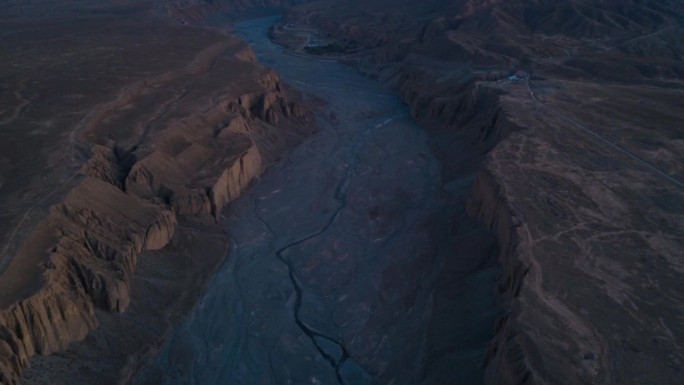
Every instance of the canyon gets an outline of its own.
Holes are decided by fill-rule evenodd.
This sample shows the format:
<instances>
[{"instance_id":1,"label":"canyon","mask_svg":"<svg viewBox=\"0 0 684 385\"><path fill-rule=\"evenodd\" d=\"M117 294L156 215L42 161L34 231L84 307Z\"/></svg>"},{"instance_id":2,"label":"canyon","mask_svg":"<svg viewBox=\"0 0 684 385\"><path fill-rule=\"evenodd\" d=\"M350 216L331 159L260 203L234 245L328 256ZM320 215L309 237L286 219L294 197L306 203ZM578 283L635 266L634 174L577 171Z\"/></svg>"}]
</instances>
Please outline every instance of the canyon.
<instances>
[{"instance_id":1,"label":"canyon","mask_svg":"<svg viewBox=\"0 0 684 385\"><path fill-rule=\"evenodd\" d=\"M255 187L228 209L226 222L235 246L227 264L216 276L199 305L179 327L155 361L134 383L146 384L255 383L302 383L349 384L437 382L458 378L462 382L477 382L482 375L481 361L498 312L494 292L499 270L494 263L496 247L493 235L466 214L465 205L472 172L462 172L460 183L451 185L448 199L441 194L439 161L432 156L425 133L412 120L406 107L389 91L340 63L290 55L269 41L266 32L277 18L236 23L235 32L252 45L260 61L271 67L303 94L322 99L325 107L319 114L319 131L295 149L285 161L270 168Z\"/></svg>"},{"instance_id":2,"label":"canyon","mask_svg":"<svg viewBox=\"0 0 684 385\"><path fill-rule=\"evenodd\" d=\"M499 290L504 315L497 323L497 332L488 350L484 380L487 384L613 384L678 383L682 375L682 288L681 284L682 236L682 115L679 100L682 94L681 35L683 8L674 1L574 1L560 3L552 1L376 2L317 2L290 8L282 21L271 32L271 37L297 52L310 53L352 63L363 73L393 87L433 139L433 147L444 168L445 184L464 166L456 142L464 137L471 147L481 146L490 152L471 189L467 210L497 234L500 248L499 261L504 272ZM311 50L311 38L321 49Z\"/></svg>"},{"instance_id":3,"label":"canyon","mask_svg":"<svg viewBox=\"0 0 684 385\"><path fill-rule=\"evenodd\" d=\"M0 1L1 108L0 211L0 384L191 384L195 383L430 384L678 384L683 374L684 143L681 106L684 9L677 1L500 0L426 1L160 1L75 2L69 3Z\"/></svg>"}]
</instances>

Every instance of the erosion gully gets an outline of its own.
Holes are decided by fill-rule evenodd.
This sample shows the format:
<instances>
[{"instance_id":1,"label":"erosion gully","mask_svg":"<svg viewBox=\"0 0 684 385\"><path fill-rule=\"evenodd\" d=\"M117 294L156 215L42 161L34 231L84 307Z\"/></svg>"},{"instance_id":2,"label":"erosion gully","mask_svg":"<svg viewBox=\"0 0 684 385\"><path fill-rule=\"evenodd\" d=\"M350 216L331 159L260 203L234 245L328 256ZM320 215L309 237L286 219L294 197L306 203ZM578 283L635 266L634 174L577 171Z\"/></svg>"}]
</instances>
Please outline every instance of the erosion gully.
<instances>
[{"instance_id":1,"label":"erosion gully","mask_svg":"<svg viewBox=\"0 0 684 385\"><path fill-rule=\"evenodd\" d=\"M348 385L383 384L476 384L482 382L485 353L498 314L495 289L499 271L495 262L496 248L493 236L465 214L464 203L473 174L442 187L440 164L432 154L425 133L413 122L407 110L392 92L357 73L353 68L331 61L290 55L269 41L266 30L278 19L268 18L237 23L234 31L251 44L261 62L275 69L284 81L304 94L324 100L327 106L318 116L320 130L268 171L225 212L224 224L233 244L225 262L194 310L178 327L157 357L134 381L138 384L332 384Z\"/></svg>"}]
</instances>

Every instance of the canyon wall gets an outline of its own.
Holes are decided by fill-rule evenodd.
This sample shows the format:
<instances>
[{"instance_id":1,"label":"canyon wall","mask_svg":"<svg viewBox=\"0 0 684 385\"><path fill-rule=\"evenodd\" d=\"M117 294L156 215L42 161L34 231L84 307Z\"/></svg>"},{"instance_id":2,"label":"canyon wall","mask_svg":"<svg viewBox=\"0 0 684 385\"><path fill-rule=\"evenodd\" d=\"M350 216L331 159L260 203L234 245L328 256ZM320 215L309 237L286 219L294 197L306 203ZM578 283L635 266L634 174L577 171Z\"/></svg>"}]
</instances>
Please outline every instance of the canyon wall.
<instances>
[{"instance_id":1,"label":"canyon wall","mask_svg":"<svg viewBox=\"0 0 684 385\"><path fill-rule=\"evenodd\" d=\"M500 142L513 133L523 129L510 120L499 99L499 91L478 87L472 75L464 74L461 78L462 83L452 85L449 91L438 90L435 80L421 76L412 76L410 70L397 76L397 89L416 120L432 134L433 147L444 167L443 184L467 170L476 171L466 208L469 214L481 220L497 237L499 245L499 262L502 267L502 275L499 288L500 304L506 314L495 325L495 336L487 351L485 383L502 385L535 383L531 363L537 353L532 339L521 333L521 329L516 322L521 310L534 311L520 306L518 298L529 268L526 261L524 249L520 244L519 226L523 225L508 200L508 196L501 183L488 167L485 158ZM455 137L471 145L467 148L454 148Z\"/></svg>"},{"instance_id":2,"label":"canyon wall","mask_svg":"<svg viewBox=\"0 0 684 385\"><path fill-rule=\"evenodd\" d=\"M130 278L138 257L143 250L151 250L163 248L173 236L176 223L175 214L166 208L139 200L126 194L108 183L90 177L84 179L38 226L4 274L18 280L22 276L31 281L23 283L36 288L24 293L17 293L17 287L4 287L4 308L0 313L4 349L2 359L5 364L2 377L4 383L15 384L20 377L20 367L28 364L28 358L36 354L50 354L66 348L71 342L83 339L98 323L94 311L95 307L111 311L124 312L128 306ZM27 271L29 260L40 256L35 253L48 253L41 265L44 271L37 276L35 271Z\"/></svg>"},{"instance_id":3,"label":"canyon wall","mask_svg":"<svg viewBox=\"0 0 684 385\"><path fill-rule=\"evenodd\" d=\"M369 52L344 58L367 75L395 88L417 121L430 133L434 150L444 167L444 186L466 174L475 174L467 209L498 235L503 274L499 291L505 316L498 322L486 361L486 384L570 383L631 384L647 383L678 384L684 359L684 328L681 323L682 194L667 171L678 166L660 167L663 158L678 160L677 134L668 134L682 119L675 114L680 96L656 88L682 76L681 26L668 20L682 16L677 2L600 2L590 8L585 0L575 0L556 8L548 1L468 1L450 3L380 2L353 2L334 8L291 10L287 20L319 29L323 39L354 41ZM83 88L52 98L61 101L107 95L88 117L79 115L80 106L57 107L79 118L61 126L54 158L65 164L87 152L79 175L56 179L41 189L66 187L68 191L28 233L12 231L24 240L0 278L0 383L17 384L30 357L60 351L98 327L97 312L122 312L130 307L131 276L142 253L166 247L184 216L219 220L221 209L244 190L250 180L309 132L306 114L272 72L259 68L249 47L234 42L212 46L189 65L174 62L170 71L155 69L131 76L125 66L164 53L145 46L127 57L117 50L109 57L92 61L110 63L112 57L124 57L123 63L90 73L121 73L117 80L129 84L129 76L141 78L121 93L106 90L110 77L99 83L89 78ZM248 10L255 3L190 1L164 4L164 11L183 23L209 25L223 21L227 13ZM37 132L52 124L32 115L46 104L20 81L15 88L19 105L5 123ZM189 29L174 35L174 51L183 52L183 41L194 47L217 37L188 39ZM257 3L265 9L277 9L292 2L274 0ZM641 142L654 146L655 162L642 155ZM85 53L105 51L102 37L98 37ZM517 83L498 82L521 70L523 79ZM78 81L45 81L53 89ZM602 132L591 131L605 117L611 118ZM622 104L622 95L637 94L634 104ZM14 179L3 174L0 180L4 192ZM590 87L597 80L621 81L619 87L601 81L600 87ZM622 123L631 119L640 123L642 132ZM13 219L32 219L31 208ZM132 27L116 25L104 35ZM29 57L18 68L39 61ZM35 11L42 1L26 2ZM57 51L70 47L49 42ZM85 91L101 85L103 92ZM116 11L126 15L136 7ZM605 101L620 100L619 107ZM623 130L610 133L608 126Z\"/></svg>"},{"instance_id":4,"label":"canyon wall","mask_svg":"<svg viewBox=\"0 0 684 385\"><path fill-rule=\"evenodd\" d=\"M423 93L418 88L430 89L424 79L414 85L403 79L399 81L398 90L410 108L413 116L432 134L434 150L444 165L443 183L447 184L466 170L478 170L469 195L466 209L469 214L478 219L497 236L499 249L498 261L503 269L498 290L500 305L505 314L495 325L495 335L489 347L485 361L485 384L503 385L536 383L531 361L539 360L534 341L526 334L522 333L517 321L520 311L535 311L520 305L519 295L529 269L519 232L522 223L510 204L504 187L487 165L485 156L507 137L523 128L510 120L499 100L499 92L489 89L480 89L471 81L458 87L460 93L451 92L448 97ZM456 137L470 144L470 148L455 148L452 144Z\"/></svg>"},{"instance_id":5,"label":"canyon wall","mask_svg":"<svg viewBox=\"0 0 684 385\"><path fill-rule=\"evenodd\" d=\"M233 38L226 38L227 43L199 54L180 74L170 72L139 84L136 92L120 94L91 113L91 119L80 134L83 146L90 153L74 177L78 182L27 235L0 280L0 384L13 385L22 383L22 370L29 365L31 357L63 351L73 343L82 340L99 325L98 311L121 313L129 309L132 280L143 252L164 249L174 237L179 219L192 216L204 221L218 222L224 207L239 196L255 177L311 131L309 112L299 105L296 95L287 91L276 74L262 67L246 45ZM183 112L183 116L170 109L167 115L146 106L145 98L160 97L154 104L165 106L164 98L180 90L199 95L175 106ZM114 141L110 136L126 126L140 127ZM160 125L149 128L134 122L144 122L152 115ZM138 115L133 122L124 114L132 110ZM248 80L239 80L236 73Z\"/></svg>"},{"instance_id":6,"label":"canyon wall","mask_svg":"<svg viewBox=\"0 0 684 385\"><path fill-rule=\"evenodd\" d=\"M227 19L234 20L241 17L257 17L263 15L270 15L285 11L286 7L311 1L312 0L220 0L216 1L196 0L172 0L165 6L170 17L184 24L217 25L221 25L225 23Z\"/></svg>"},{"instance_id":7,"label":"canyon wall","mask_svg":"<svg viewBox=\"0 0 684 385\"><path fill-rule=\"evenodd\" d=\"M504 315L494 327L496 334L487 351L485 384L609 384L678 383L681 376L684 328L677 314L681 314L681 291L682 210L667 197L682 197L676 163L647 155L646 137L664 137L653 148L673 159L681 150L668 125L656 123L674 107L672 87L680 89L681 65L662 52L648 59L651 70L646 72L644 49L668 44L674 53L682 49L672 36L680 30L681 6L672 1L593 4L590 14L588 2L579 0L560 5L542 2L463 1L439 8L436 1L418 5L397 1L391 9L374 4L353 6L334 3L305 5L287 13L275 38L287 31L284 24L316 35L323 45L358 38L367 52L338 51L328 55L355 65L361 72L396 89L416 119L432 137L434 150L444 166L443 182L446 187L468 168L476 174L466 209L498 235L503 273L498 291ZM638 103L648 93L655 102L647 110ZM618 81L620 85L606 86L605 80Z\"/></svg>"},{"instance_id":8,"label":"canyon wall","mask_svg":"<svg viewBox=\"0 0 684 385\"><path fill-rule=\"evenodd\" d=\"M444 165L443 183L447 184L451 179L467 170L478 170L470 192L466 209L470 215L480 220L497 235L499 250L499 262L502 268L502 275L499 288L500 304L505 314L495 325L495 336L489 347L486 359L486 372L485 383L501 385L534 384L530 362L536 351L533 340L521 333L516 321L521 310L534 311L520 306L518 298L529 268L520 241L519 227L522 223L508 201L508 196L501 183L488 167L485 158L503 139L522 128L510 120L499 100L499 93L493 89L480 88L466 75L467 83L457 86L458 92L451 91L448 98L443 93L429 94L420 89L431 89L425 85L436 83L422 78L415 83L407 80L412 77L404 74L398 82L398 89L415 119L432 134L434 150ZM452 144L456 137L470 144L469 148L454 148Z\"/></svg>"},{"instance_id":9,"label":"canyon wall","mask_svg":"<svg viewBox=\"0 0 684 385\"><path fill-rule=\"evenodd\" d=\"M457 63L450 64L450 68L426 67L428 61L409 56L405 43L388 44L388 34L364 33L362 28L345 25L345 20L326 13L313 13L295 9L287 14L285 20L300 25L312 26L333 36L342 36L346 39L358 39L371 47L386 46L354 63L363 74L393 87L409 109L412 116L430 135L432 147L443 167L442 184L446 185L466 175L476 174L467 203L467 213L478 218L498 236L500 253L499 260L504 270L499 289L501 305L506 314L496 325L496 334L487 352L487 384L523 384L529 377L527 341L520 342L515 323L519 307L516 300L528 269L520 252L518 229L520 224L508 202L505 193L496 178L483 164L488 152L513 132L521 130L519 126L510 120L500 101L501 91L480 86L480 81L496 80L508 76L509 72L504 70L485 75L477 74L468 66ZM454 143L468 143L468 147L454 147Z\"/></svg>"}]
</instances>

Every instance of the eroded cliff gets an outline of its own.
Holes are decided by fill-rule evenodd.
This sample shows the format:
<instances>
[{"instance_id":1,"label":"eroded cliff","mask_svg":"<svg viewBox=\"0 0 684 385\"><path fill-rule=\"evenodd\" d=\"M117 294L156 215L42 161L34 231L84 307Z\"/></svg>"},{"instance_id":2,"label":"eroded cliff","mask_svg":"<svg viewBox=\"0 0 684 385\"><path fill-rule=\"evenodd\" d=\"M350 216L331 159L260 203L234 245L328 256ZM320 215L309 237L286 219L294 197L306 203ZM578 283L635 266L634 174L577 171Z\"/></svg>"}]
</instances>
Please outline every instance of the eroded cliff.
<instances>
[{"instance_id":1,"label":"eroded cliff","mask_svg":"<svg viewBox=\"0 0 684 385\"><path fill-rule=\"evenodd\" d=\"M439 9L434 1L417 5L396 1L390 12L377 3L355 7L331 1L303 6L288 14L273 37L294 50L349 61L370 77L394 86L415 117L434 139L433 148L445 167L444 181L447 192L463 168L476 167L467 210L498 235L501 250L499 260L504 272L499 289L503 314L486 358L486 384L604 384L679 383L684 353L681 314L681 250L684 245L681 204L682 195L681 144L670 125L683 116L673 112L675 95L681 92L681 65L662 52L645 62L643 46L660 47L666 40L674 52L681 49L672 36L679 28L680 5L670 1L651 2L595 3L588 14L588 3L580 0L562 4L538 2L463 1ZM356 45L375 48L361 52L344 48L352 29L372 26L374 31L391 31L389 41L378 46L374 39ZM325 50L306 50L311 42L312 35Z\"/></svg>"},{"instance_id":2,"label":"eroded cliff","mask_svg":"<svg viewBox=\"0 0 684 385\"><path fill-rule=\"evenodd\" d=\"M136 275L136 266L144 254L165 249L178 230L179 220L196 216L196 228L211 232L203 223L218 221L225 206L240 195L253 178L311 131L308 114L281 82L277 75L261 66L248 46L234 38L224 36L221 43L192 49L197 54L180 66L135 82L94 108L71 135L72 146L77 145L86 156L72 178L76 182L25 237L0 279L0 384L11 385L22 383L22 370L29 365L31 357L63 351L96 330L104 316L107 323L103 336L116 330L112 325L129 322L101 314L126 312L130 306L132 283ZM147 335L120 350L98 351L96 346L94 354L133 356L148 352L163 339L163 335ZM181 277L193 283L182 296L192 300L204 285L193 281L213 270L226 253L224 234L220 243L213 239L210 244L223 244L224 248L206 260L209 266L196 272L198 277ZM160 304L147 310L136 309L127 318L143 318L169 311L187 311L187 304L180 308ZM175 243L188 248L203 246L191 239L201 239L203 235L189 237L187 223L182 231L184 239ZM125 373L129 364L124 360L115 369ZM50 378L49 369L40 378ZM78 159L73 149L72 160Z\"/></svg>"}]
</instances>

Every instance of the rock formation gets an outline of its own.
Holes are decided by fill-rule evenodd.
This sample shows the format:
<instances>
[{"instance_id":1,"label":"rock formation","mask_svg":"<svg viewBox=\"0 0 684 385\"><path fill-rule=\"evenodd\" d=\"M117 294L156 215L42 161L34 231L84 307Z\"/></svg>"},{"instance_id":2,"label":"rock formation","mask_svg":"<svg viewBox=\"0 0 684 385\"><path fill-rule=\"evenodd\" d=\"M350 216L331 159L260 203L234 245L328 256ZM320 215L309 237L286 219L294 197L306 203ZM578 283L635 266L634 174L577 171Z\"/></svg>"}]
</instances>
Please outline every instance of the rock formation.
<instances>
[{"instance_id":1,"label":"rock formation","mask_svg":"<svg viewBox=\"0 0 684 385\"><path fill-rule=\"evenodd\" d=\"M355 50L327 52L395 89L416 120L431 134L432 146L443 167L443 186L458 182L464 168L477 172L466 208L498 235L503 273L499 289L503 317L497 323L483 369L486 384L679 384L684 363L684 327L681 322L682 284L684 144L681 139L681 81L684 76L681 1L500 0L426 1L319 1L289 10L279 32L290 22L314 32L329 47L354 42ZM0 123L11 138L0 152L0 200L7 209L0 222L3 244L0 256L0 384L18 384L31 357L63 350L97 328L102 312L123 312L130 307L131 284L137 262L146 251L164 249L187 217L219 219L222 208L238 196L259 173L308 133L307 115L273 72L262 68L247 45L217 33L170 26L154 18L161 13L187 25L223 25L225 15L277 9L298 1L226 1L120 2L116 8L84 0L66 7L35 0L0 4L0 32L3 37L2 79L8 82ZM155 353L147 346L127 355L130 361ZM138 367L128 362L119 367L128 377ZM145 15L130 23L111 15ZM54 25L31 22L31 17L56 19ZM47 27L49 39L33 32ZM41 150L26 155L28 146Z\"/></svg>"},{"instance_id":2,"label":"rock formation","mask_svg":"<svg viewBox=\"0 0 684 385\"><path fill-rule=\"evenodd\" d=\"M334 1L305 5L288 12L278 32L287 34L286 23L314 32L331 44L351 38L348 31L373 25L373 30L386 32L390 39L379 44L369 37L368 52L334 56L354 63L363 73L395 87L419 123L434 137L434 149L445 165L444 184L462 167L474 166L455 162L464 151L474 160L486 155L486 162L472 186L468 209L498 235L501 250L499 260L504 272L499 289L504 316L499 322L486 361L486 384L609 384L676 383L681 376L683 327L680 320L682 296L674 294L680 289L681 269L677 250L682 250L682 210L671 199L682 199L681 144L669 127L683 115L671 113L675 95L681 92L682 62L674 59L681 50L681 3L665 0L652 2L632 1L471 1L453 2L394 2L391 8L382 8L383 1L353 6ZM469 148L454 147L463 136L472 144ZM406 20L399 29L393 20ZM643 104L646 95L653 103Z\"/></svg>"},{"instance_id":3,"label":"rock formation","mask_svg":"<svg viewBox=\"0 0 684 385\"><path fill-rule=\"evenodd\" d=\"M6 385L21 384L21 373L34 355L52 355L87 337L100 323L98 312L124 313L130 306L132 283L138 263L143 254L163 249L171 242L182 218L197 217L198 223L218 221L224 207L236 197L270 164L310 132L308 112L298 104L297 97L287 90L276 74L260 65L247 45L230 36L206 34L200 30L184 31L179 40L197 38L199 42L184 48L179 44L177 54L185 60L159 66L147 52L140 63L129 64L133 71L140 70L144 77L128 80L89 111L65 138L61 160L74 162L62 190L55 188L50 210L26 233L15 229L16 237L23 239L0 276L0 383ZM140 339L132 353L124 350L115 354L141 354L159 341ZM175 33L178 27L165 23L151 25L144 33ZM98 71L84 56L84 62L78 62L85 77ZM107 48L108 37L99 36L92 41ZM216 263L225 255L225 249L210 259ZM201 285L194 285L190 297L198 295ZM34 117L28 113L16 118L17 122ZM184 239L181 243L202 247ZM107 323L120 321L107 316ZM32 42L16 41L17 46Z\"/></svg>"}]
</instances>

